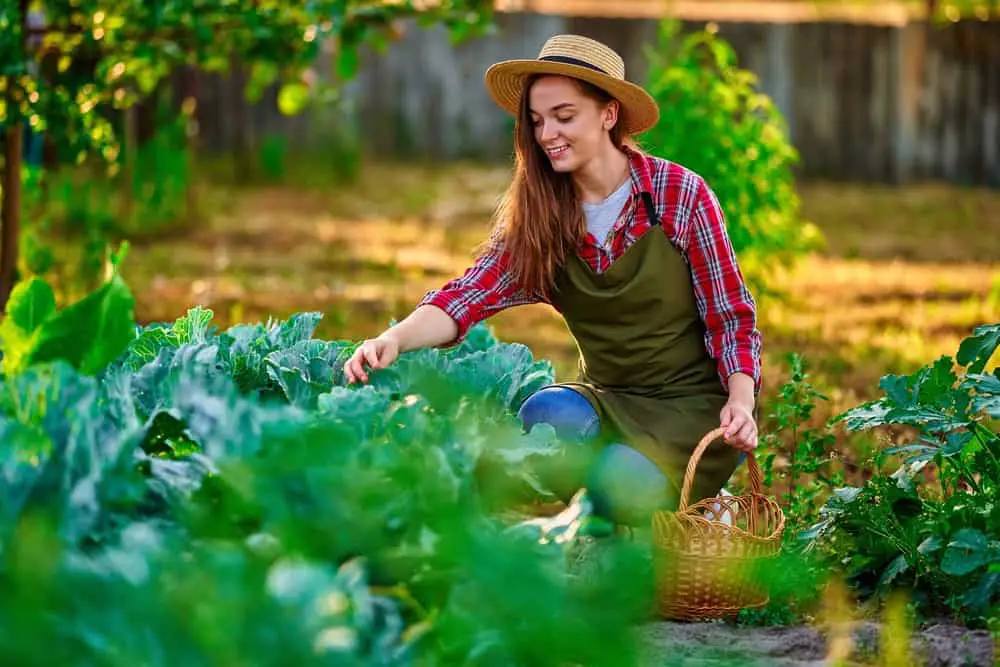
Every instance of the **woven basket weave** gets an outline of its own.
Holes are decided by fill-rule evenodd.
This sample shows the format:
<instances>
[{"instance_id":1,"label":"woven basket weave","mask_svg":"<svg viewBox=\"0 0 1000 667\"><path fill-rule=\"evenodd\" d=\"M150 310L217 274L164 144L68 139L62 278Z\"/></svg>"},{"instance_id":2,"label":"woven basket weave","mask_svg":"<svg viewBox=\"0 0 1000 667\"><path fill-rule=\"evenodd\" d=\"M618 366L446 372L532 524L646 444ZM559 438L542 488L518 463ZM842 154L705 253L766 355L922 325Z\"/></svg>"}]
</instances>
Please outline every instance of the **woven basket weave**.
<instances>
[{"instance_id":1,"label":"woven basket weave","mask_svg":"<svg viewBox=\"0 0 1000 667\"><path fill-rule=\"evenodd\" d=\"M653 544L657 608L663 618L673 620L705 620L731 617L743 609L765 606L769 599L755 566L762 561L776 556L780 548L785 519L779 504L763 495L761 471L752 452L747 454L751 490L748 495L711 497L689 506L688 502L695 471L702 455L709 445L723 434L723 429L719 428L705 434L689 460L684 478L678 511L658 511L653 518Z\"/></svg>"}]
</instances>

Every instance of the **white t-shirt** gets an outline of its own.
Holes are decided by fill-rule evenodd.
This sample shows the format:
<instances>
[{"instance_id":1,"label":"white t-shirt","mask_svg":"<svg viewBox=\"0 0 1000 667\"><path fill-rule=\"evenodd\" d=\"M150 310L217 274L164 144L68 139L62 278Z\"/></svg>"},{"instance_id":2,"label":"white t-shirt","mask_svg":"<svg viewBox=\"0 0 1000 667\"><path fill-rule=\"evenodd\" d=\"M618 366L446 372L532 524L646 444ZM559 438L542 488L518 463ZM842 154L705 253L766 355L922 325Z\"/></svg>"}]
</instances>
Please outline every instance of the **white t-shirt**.
<instances>
[{"instance_id":1,"label":"white t-shirt","mask_svg":"<svg viewBox=\"0 0 1000 667\"><path fill-rule=\"evenodd\" d=\"M582 207L586 219L587 229L600 242L602 246L606 246L609 240L608 236L631 193L632 187L631 179L626 179L622 185L602 202L594 203L583 203Z\"/></svg>"}]
</instances>

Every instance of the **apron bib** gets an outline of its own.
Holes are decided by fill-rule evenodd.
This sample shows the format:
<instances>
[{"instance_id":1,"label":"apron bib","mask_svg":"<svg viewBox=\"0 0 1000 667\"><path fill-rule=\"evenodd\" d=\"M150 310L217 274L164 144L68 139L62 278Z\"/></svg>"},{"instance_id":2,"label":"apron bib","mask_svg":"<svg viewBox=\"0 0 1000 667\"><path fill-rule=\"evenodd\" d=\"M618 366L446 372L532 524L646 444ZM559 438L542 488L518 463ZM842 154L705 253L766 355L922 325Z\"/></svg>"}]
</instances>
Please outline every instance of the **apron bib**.
<instances>
[{"instance_id":1,"label":"apron bib","mask_svg":"<svg viewBox=\"0 0 1000 667\"><path fill-rule=\"evenodd\" d=\"M556 384L576 390L589 400L601 419L601 443L619 441L638 450L655 462L670 480L673 501L676 505L688 460L700 439L720 424L720 412L729 396L704 345L705 327L696 305L690 271L683 257L661 229L648 191L641 194L653 226L603 273L598 274L574 252L557 278L550 303L563 315L579 350L579 373L577 381ZM717 495L737 466L740 452L718 440L705 451L695 473L690 502Z\"/></svg>"}]
</instances>

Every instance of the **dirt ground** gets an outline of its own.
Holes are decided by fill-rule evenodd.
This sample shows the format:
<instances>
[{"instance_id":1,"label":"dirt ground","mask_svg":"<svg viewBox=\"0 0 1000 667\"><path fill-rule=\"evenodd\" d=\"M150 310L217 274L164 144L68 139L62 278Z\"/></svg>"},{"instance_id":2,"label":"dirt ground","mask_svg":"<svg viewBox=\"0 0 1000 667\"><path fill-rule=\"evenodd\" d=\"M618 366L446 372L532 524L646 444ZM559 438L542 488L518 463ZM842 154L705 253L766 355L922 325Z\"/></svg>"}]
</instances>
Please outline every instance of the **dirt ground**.
<instances>
[{"instance_id":1,"label":"dirt ground","mask_svg":"<svg viewBox=\"0 0 1000 667\"><path fill-rule=\"evenodd\" d=\"M823 667L882 664L888 667L915 665L923 667L995 667L997 654L994 642L988 630L971 631L963 627L945 624L933 625L915 634L909 644L909 662L888 664L879 646L880 627L868 621L842 633L826 632L806 626L791 626L756 628L719 623L694 623L688 624L660 622L647 624L639 631L644 647L644 663L652 667Z\"/></svg>"}]
</instances>

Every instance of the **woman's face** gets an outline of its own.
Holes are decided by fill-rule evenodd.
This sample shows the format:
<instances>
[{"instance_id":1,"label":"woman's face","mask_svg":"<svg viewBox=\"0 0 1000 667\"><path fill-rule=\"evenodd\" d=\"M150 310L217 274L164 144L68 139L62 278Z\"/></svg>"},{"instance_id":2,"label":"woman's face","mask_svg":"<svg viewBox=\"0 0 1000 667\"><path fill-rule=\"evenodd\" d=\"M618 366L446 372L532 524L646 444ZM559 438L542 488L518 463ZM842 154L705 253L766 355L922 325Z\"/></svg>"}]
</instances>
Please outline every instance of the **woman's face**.
<instances>
[{"instance_id":1,"label":"woman's face","mask_svg":"<svg viewBox=\"0 0 1000 667\"><path fill-rule=\"evenodd\" d=\"M572 79L560 76L547 76L536 80L529 92L529 108L535 139L548 156L554 170L560 172L572 172L578 170L599 154L617 118L617 104L602 104L584 93L581 87Z\"/></svg>"}]
</instances>

